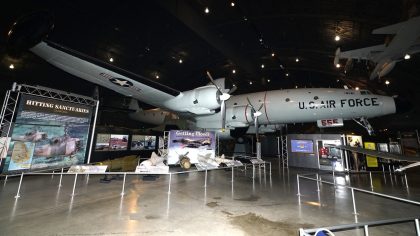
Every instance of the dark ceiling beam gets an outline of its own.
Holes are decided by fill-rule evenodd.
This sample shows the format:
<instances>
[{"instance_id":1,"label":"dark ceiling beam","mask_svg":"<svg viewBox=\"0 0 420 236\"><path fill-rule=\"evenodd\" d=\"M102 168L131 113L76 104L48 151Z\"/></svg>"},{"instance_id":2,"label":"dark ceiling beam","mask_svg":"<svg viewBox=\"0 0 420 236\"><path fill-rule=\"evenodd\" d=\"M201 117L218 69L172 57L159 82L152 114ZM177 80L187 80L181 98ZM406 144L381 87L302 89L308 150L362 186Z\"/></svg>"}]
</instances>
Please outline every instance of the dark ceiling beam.
<instances>
[{"instance_id":1,"label":"dark ceiling beam","mask_svg":"<svg viewBox=\"0 0 420 236\"><path fill-rule=\"evenodd\" d=\"M157 3L173 15L188 27L199 36L213 47L219 51L229 59L235 63L235 66L239 67L243 71L252 75L256 74L257 70L257 66L251 61L243 54L232 44L220 38L217 33L210 29L210 28L198 13L189 5L184 1L178 1L174 0L170 1L164 0L158 0Z\"/></svg>"}]
</instances>

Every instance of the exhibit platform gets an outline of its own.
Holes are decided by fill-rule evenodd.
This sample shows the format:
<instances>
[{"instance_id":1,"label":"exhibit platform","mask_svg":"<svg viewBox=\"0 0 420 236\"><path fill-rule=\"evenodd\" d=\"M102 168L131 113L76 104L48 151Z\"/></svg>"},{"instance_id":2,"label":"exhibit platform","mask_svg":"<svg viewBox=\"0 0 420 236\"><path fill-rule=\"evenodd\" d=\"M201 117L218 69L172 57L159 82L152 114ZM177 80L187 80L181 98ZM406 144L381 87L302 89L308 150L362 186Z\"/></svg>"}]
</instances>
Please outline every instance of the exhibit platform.
<instances>
[{"instance_id":1,"label":"exhibit platform","mask_svg":"<svg viewBox=\"0 0 420 236\"><path fill-rule=\"evenodd\" d=\"M3 176L0 182L0 235L298 235L299 227L304 229L415 216L420 215L420 205L389 199L358 191L354 193L355 203L352 199L352 191L343 185L393 196L418 202L420 198L419 174L414 171L409 171L406 175L379 172L355 174L335 173L334 178L331 172L317 172L313 169L283 168L277 159L266 159L272 163L271 171L258 165L254 169L241 167L224 169L174 174L158 175L154 180L144 179L142 175L127 175L123 186L123 178L115 178L106 183L100 182L104 175L79 175L75 183L75 175L63 175L60 184L60 175L48 175L24 176L19 190L20 176L9 177L6 182ZM414 223L404 223L396 225L373 227L369 229L370 235L415 235ZM335 235L364 235L363 229L340 232ZM318 182L305 178L315 178L317 173L322 182ZM356 204L358 211L354 214ZM18 190L19 197L15 197Z\"/></svg>"}]
</instances>

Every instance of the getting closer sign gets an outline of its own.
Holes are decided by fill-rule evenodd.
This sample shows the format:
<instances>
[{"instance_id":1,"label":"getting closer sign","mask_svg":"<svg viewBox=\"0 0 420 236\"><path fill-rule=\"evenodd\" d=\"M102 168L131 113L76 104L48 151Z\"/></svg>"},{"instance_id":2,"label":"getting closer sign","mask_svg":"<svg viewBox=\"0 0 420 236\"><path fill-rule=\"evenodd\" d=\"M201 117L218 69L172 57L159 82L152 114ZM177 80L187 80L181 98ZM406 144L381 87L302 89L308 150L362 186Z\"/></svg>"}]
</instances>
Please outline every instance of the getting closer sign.
<instances>
[{"instance_id":1,"label":"getting closer sign","mask_svg":"<svg viewBox=\"0 0 420 236\"><path fill-rule=\"evenodd\" d=\"M337 127L342 126L344 125L343 121L344 120L340 118L337 118L333 119L329 119L317 120L317 126L321 128L330 127Z\"/></svg>"}]
</instances>

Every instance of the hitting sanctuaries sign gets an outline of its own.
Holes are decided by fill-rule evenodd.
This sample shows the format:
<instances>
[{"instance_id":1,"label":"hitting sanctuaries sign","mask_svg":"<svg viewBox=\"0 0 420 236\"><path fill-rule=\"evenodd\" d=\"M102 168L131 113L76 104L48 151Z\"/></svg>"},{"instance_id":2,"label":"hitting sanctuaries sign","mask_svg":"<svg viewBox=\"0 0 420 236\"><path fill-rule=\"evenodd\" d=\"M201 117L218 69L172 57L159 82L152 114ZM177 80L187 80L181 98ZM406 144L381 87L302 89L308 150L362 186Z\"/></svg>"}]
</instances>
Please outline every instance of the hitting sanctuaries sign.
<instances>
[{"instance_id":1,"label":"hitting sanctuaries sign","mask_svg":"<svg viewBox=\"0 0 420 236\"><path fill-rule=\"evenodd\" d=\"M168 164L171 165L175 164L179 164L180 156L185 155L190 158L190 162L193 164L198 163L198 156L204 156L212 158L215 158L215 133L208 131L203 132L199 131L181 130L171 130L169 135L168 146Z\"/></svg>"},{"instance_id":2,"label":"hitting sanctuaries sign","mask_svg":"<svg viewBox=\"0 0 420 236\"><path fill-rule=\"evenodd\" d=\"M30 170L53 168L59 168L84 163L91 118L92 110L89 106L52 99L28 95L22 95L11 137L11 141L7 155L4 171L11 172Z\"/></svg>"}]
</instances>

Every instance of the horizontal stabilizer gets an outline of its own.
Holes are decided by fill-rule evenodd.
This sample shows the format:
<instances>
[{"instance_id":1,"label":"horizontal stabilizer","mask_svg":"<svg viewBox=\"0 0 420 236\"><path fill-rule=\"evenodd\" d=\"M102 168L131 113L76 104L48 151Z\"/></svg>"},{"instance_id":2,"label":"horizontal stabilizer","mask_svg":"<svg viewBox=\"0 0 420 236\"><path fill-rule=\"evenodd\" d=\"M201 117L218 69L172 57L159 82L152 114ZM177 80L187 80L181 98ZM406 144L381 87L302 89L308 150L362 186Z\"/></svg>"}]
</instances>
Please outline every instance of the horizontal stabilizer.
<instances>
[{"instance_id":1,"label":"horizontal stabilizer","mask_svg":"<svg viewBox=\"0 0 420 236\"><path fill-rule=\"evenodd\" d=\"M415 28L419 27L420 20L420 16L416 16L418 17L414 17L406 21L394 24L375 29L372 32L372 34L396 34L402 29L408 27L407 30L411 29L414 30L415 30Z\"/></svg>"},{"instance_id":2,"label":"horizontal stabilizer","mask_svg":"<svg viewBox=\"0 0 420 236\"><path fill-rule=\"evenodd\" d=\"M384 46L386 45L376 45L374 46L368 47L352 50L341 52L340 51L338 55L335 55L339 57L339 58L343 58L350 59L348 58L355 59L369 60L371 59L378 53L380 53L384 51L386 47Z\"/></svg>"}]
</instances>

